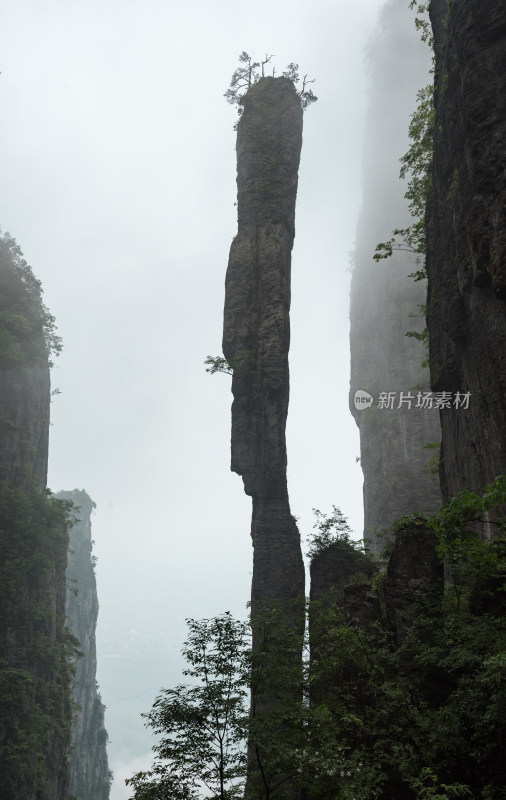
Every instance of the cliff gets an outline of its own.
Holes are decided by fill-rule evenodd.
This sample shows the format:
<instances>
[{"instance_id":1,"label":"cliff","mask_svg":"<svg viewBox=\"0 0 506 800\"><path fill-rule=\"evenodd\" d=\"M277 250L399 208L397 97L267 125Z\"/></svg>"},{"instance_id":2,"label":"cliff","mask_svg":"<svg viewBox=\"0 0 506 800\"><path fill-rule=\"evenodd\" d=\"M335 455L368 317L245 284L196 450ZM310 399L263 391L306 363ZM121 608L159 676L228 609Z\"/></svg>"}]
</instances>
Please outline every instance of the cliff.
<instances>
[{"instance_id":1,"label":"cliff","mask_svg":"<svg viewBox=\"0 0 506 800\"><path fill-rule=\"evenodd\" d=\"M360 431L361 464L364 476L364 538L371 539L370 548L375 553L384 545L375 532L390 528L395 519L416 509L428 512L436 510L441 502L439 487L427 468L430 454L423 446L440 440L438 413L433 409L417 408L417 393L422 389L429 390L429 371L421 366L425 353L420 341L406 336L406 331L423 329L423 320L410 317L420 313L419 306L426 303L426 289L423 282L415 282L408 275L417 269L414 257L405 252L395 253L386 261L374 263L373 255L377 244L389 238L393 229L407 226L411 221L404 194L406 187L399 179L400 158L408 148L407 128L409 116L415 109L417 91L428 83L429 56L413 24L413 15L402 0L391 0L382 8L378 32L369 48L370 98L364 142L363 180L364 200L358 226L354 269L351 286L350 315L351 377L350 407ZM356 390L364 390L374 397L373 406L356 409L354 399ZM393 393L392 407L379 408L379 396L381 392ZM399 404L401 392L406 396L411 392L412 401Z\"/></svg>"},{"instance_id":2,"label":"cliff","mask_svg":"<svg viewBox=\"0 0 506 800\"><path fill-rule=\"evenodd\" d=\"M0 795L11 800L57 800L66 796L68 782L67 759L70 742L71 701L70 696L72 641L64 627L65 603L65 574L68 539L68 525L65 505L48 496L46 489L50 392L48 357L48 338L52 333L52 319L42 304L40 285L31 272L14 240L4 234L0 241L0 749L2 756Z\"/></svg>"},{"instance_id":3,"label":"cliff","mask_svg":"<svg viewBox=\"0 0 506 800\"><path fill-rule=\"evenodd\" d=\"M302 108L292 82L288 79L268 77L250 87L244 99L244 110L238 125L237 139L238 232L232 243L227 271L224 317L223 352L233 369L232 391L234 398L232 408L231 469L242 476L246 494L252 496L253 510L251 531L254 555L252 587L252 609L254 613L267 600L294 600L304 595L304 571L297 528L290 511L286 474L287 459L285 433L289 394L289 369L288 365L291 256L295 230L294 223L299 160L302 141Z\"/></svg>"},{"instance_id":4,"label":"cliff","mask_svg":"<svg viewBox=\"0 0 506 800\"><path fill-rule=\"evenodd\" d=\"M68 626L79 642L79 650L82 655L76 659L72 696L77 709L73 726L69 792L77 800L109 800L111 776L109 771L106 747L107 735L104 723L104 706L99 695L96 679L97 666L95 633L99 607L92 551L91 514L95 505L85 491L74 490L58 493L57 497L72 502L76 508L77 523L70 530L69 552L66 576L67 582L66 612Z\"/></svg>"},{"instance_id":5,"label":"cliff","mask_svg":"<svg viewBox=\"0 0 506 800\"><path fill-rule=\"evenodd\" d=\"M0 481L10 486L27 490L45 491L47 479L50 385L49 366L42 325L38 283L26 266L19 253L15 242L4 236L0 241L0 451Z\"/></svg>"},{"instance_id":6,"label":"cliff","mask_svg":"<svg viewBox=\"0 0 506 800\"><path fill-rule=\"evenodd\" d=\"M462 0L449 6L442 0L432 1L430 11L435 41L436 66L433 189L427 214L428 321L432 386L434 390L470 395L468 408L446 408L441 411L442 442L441 485L446 500L463 488L480 491L498 475L506 472L506 156L504 144L506 133L506 7L491 0Z\"/></svg>"},{"instance_id":7,"label":"cliff","mask_svg":"<svg viewBox=\"0 0 506 800\"><path fill-rule=\"evenodd\" d=\"M498 668L504 649L505 624L504 605L505 547L499 526L487 525L484 536L482 519L504 524L504 480L482 498L467 491L433 516L411 513L416 508L433 511L440 505L422 473L420 417L412 429L412 409L385 421L380 408L354 411L360 427L367 525L376 515L390 526L397 504L409 512L394 524L386 571L369 580L366 557L344 539L317 553L311 564L310 642L311 646L310 697L316 712L326 713L324 746L330 754L319 776L311 777L309 796L353 796L408 800L430 795L503 798L506 781L504 762L504 679ZM452 498L463 488L479 492L505 470L506 358L504 245L505 241L506 9L494 2L432 0L430 7L436 50L434 167L426 221L431 391L448 393L448 406L441 409L442 439L441 475L444 498ZM399 345L399 310L417 298L401 289L406 260L394 261L393 284L379 287L363 268L360 239L352 290L352 402L355 390L406 392L397 380L417 380L408 348ZM397 82L390 71L390 82L402 87L411 58L396 58ZM379 116L375 131L389 152L383 133L396 107L388 102L388 121ZM361 230L383 214L383 208L369 209L366 198ZM383 20L401 4L390 1L385 7ZM366 369L377 384L361 382ZM407 225L402 216L390 227ZM389 72L376 71L373 83ZM385 30L381 47L392 38Z\"/></svg>"}]
</instances>

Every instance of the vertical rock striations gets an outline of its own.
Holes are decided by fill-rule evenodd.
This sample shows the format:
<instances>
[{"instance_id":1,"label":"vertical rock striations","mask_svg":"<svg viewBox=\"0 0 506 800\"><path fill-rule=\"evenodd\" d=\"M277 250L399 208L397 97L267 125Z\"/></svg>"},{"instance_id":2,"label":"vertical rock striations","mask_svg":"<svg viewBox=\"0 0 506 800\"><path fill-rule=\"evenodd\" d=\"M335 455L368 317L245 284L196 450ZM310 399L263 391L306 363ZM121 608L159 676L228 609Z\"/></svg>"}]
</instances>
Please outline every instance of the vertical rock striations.
<instances>
[{"instance_id":1,"label":"vertical rock striations","mask_svg":"<svg viewBox=\"0 0 506 800\"><path fill-rule=\"evenodd\" d=\"M437 554L436 549L438 541L434 531L423 524L412 521L405 524L397 531L392 551L388 563L384 590L387 620L398 645L402 644L417 605L433 593L440 603L443 595L444 574L443 565Z\"/></svg>"},{"instance_id":2,"label":"vertical rock striations","mask_svg":"<svg viewBox=\"0 0 506 800\"><path fill-rule=\"evenodd\" d=\"M304 572L298 531L289 506L286 472L287 462L285 432L289 394L289 370L288 366L291 253L294 237L295 206L302 135L302 108L292 82L285 78L268 77L251 86L244 99L244 111L238 125L237 147L238 233L231 246L226 282L223 346L224 355L233 368L232 453L231 469L243 477L245 493L253 498L252 533L254 553L252 589L253 614L266 601L291 601L304 596Z\"/></svg>"},{"instance_id":3,"label":"vertical rock striations","mask_svg":"<svg viewBox=\"0 0 506 800\"><path fill-rule=\"evenodd\" d=\"M76 670L73 686L73 699L77 707L73 729L73 748L71 753L69 793L77 800L109 800L110 788L110 775L106 748L107 734L104 724L104 706L99 695L96 679L97 666L95 633L99 608L92 552L91 523L91 513L95 505L85 491L74 490L69 492L59 492L58 497L72 502L77 508L76 515L79 519L70 531L69 553L67 569L67 624L79 642L79 649L82 654L76 661Z\"/></svg>"},{"instance_id":4,"label":"vertical rock striations","mask_svg":"<svg viewBox=\"0 0 506 800\"><path fill-rule=\"evenodd\" d=\"M47 479L50 391L50 379L47 353L43 335L40 305L37 301L36 279L21 266L25 263L19 258L15 241L0 237L0 482L11 487L31 491L45 491Z\"/></svg>"},{"instance_id":5,"label":"vertical rock striations","mask_svg":"<svg viewBox=\"0 0 506 800\"><path fill-rule=\"evenodd\" d=\"M68 539L65 508L46 494L50 392L47 339L49 319L40 299L40 285L23 259L15 241L4 235L0 240L0 751L1 755L0 796L14 800L58 800L67 796L68 777L67 760L70 743L71 704L70 691L71 669L69 663L72 647L64 626L65 604L65 575Z\"/></svg>"},{"instance_id":6,"label":"vertical rock striations","mask_svg":"<svg viewBox=\"0 0 506 800\"><path fill-rule=\"evenodd\" d=\"M448 5L444 0L432 1L430 7L435 43L436 63L433 189L427 216L427 269L429 284L428 320L432 385L434 390L471 394L469 409L443 409L441 413L442 437L441 479L444 498L451 498L463 488L480 491L499 474L506 473L506 6L493 0L461 0Z\"/></svg>"},{"instance_id":7,"label":"vertical rock striations","mask_svg":"<svg viewBox=\"0 0 506 800\"><path fill-rule=\"evenodd\" d=\"M431 455L422 446L441 440L437 411L416 409L417 392L422 385L428 390L428 371L420 366L425 353L420 342L406 336L406 331L423 328L423 321L410 318L426 300L424 283L415 283L409 276L417 267L410 253L396 253L385 262L375 263L372 258L377 243L388 239L393 229L409 225L411 218L403 195L406 189L398 178L399 159L408 148L407 132L409 116L415 109L417 91L428 82L429 57L415 30L412 14L402 0L389 0L381 12L379 31L369 49L371 76L370 100L364 144L364 202L358 226L354 273L352 277L350 319L351 365L351 409L360 430L361 462L364 475L364 537L372 539L371 550L378 551L383 546L375 531L389 528L395 519L416 509L431 512L440 506L440 494L437 482L426 468ZM374 396L374 406L358 411L354 406L354 394L360 388ZM392 408L378 408L379 392L396 393ZM399 408L400 392L414 397L410 409L407 402ZM405 142L399 139L399 130L406 132Z\"/></svg>"}]
</instances>

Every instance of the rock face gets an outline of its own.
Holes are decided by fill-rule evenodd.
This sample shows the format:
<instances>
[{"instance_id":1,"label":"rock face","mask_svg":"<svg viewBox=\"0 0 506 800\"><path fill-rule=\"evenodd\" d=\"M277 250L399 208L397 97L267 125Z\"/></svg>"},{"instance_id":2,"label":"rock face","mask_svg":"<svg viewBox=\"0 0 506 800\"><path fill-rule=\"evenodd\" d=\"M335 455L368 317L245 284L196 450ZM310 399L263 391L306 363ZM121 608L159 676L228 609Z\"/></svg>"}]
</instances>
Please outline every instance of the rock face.
<instances>
[{"instance_id":1,"label":"rock face","mask_svg":"<svg viewBox=\"0 0 506 800\"><path fill-rule=\"evenodd\" d=\"M48 361L42 330L40 311L25 284L17 267L17 255L7 241L0 239L0 323L1 327L0 356L0 482L16 488L41 491L45 490L47 480L50 382Z\"/></svg>"},{"instance_id":2,"label":"rock face","mask_svg":"<svg viewBox=\"0 0 506 800\"><path fill-rule=\"evenodd\" d=\"M376 572L372 564L361 552L356 550L350 545L344 542L336 541L316 555L312 560L310 566L310 574L311 582L310 597L311 601L319 600L327 594L332 593L334 599L340 603L344 603L345 590L351 583L356 574L371 576Z\"/></svg>"},{"instance_id":3,"label":"rock face","mask_svg":"<svg viewBox=\"0 0 506 800\"><path fill-rule=\"evenodd\" d=\"M318 661L320 648L329 632L329 627L336 623L336 619L331 612L341 608L343 614L341 622L345 619L355 624L364 625L373 622L381 622L381 610L377 593L372 590L370 580L378 568L369 558L345 541L336 541L312 557L310 564L310 600L308 620L311 664ZM324 700L332 689L325 681L321 682L312 681L311 696L313 702ZM328 614L331 610L330 621Z\"/></svg>"},{"instance_id":4,"label":"rock face","mask_svg":"<svg viewBox=\"0 0 506 800\"><path fill-rule=\"evenodd\" d=\"M4 235L0 240L0 749L2 756L0 775L0 796L14 800L59 800L67 796L68 779L67 760L70 743L71 704L70 699L71 672L68 661L71 645L64 627L65 603L65 574L68 540L66 516L60 504L46 496L50 394L48 356L43 326L44 311L40 299L40 285L25 262L15 241Z\"/></svg>"},{"instance_id":5,"label":"rock face","mask_svg":"<svg viewBox=\"0 0 506 800\"><path fill-rule=\"evenodd\" d=\"M302 108L293 84L287 78L261 78L244 97L244 110L238 125L237 145L238 233L232 243L226 279L223 346L224 355L233 368L232 451L231 469L243 477L245 492L253 498L252 533L254 553L252 592L252 611L256 611L263 602L270 600L293 600L304 595L304 573L298 530L290 512L286 474L287 459L285 433L289 394L289 370L288 366L291 253L294 236L295 206L302 135Z\"/></svg>"},{"instance_id":6,"label":"rock face","mask_svg":"<svg viewBox=\"0 0 506 800\"><path fill-rule=\"evenodd\" d=\"M393 257L378 264L372 260L376 244L390 238L392 229L409 225L411 221L404 196L407 187L398 179L399 159L408 149L408 120L416 105L416 91L428 83L429 54L419 40L412 14L403 0L391 0L382 9L378 34L370 48L371 87L364 146L364 203L358 226L355 265L352 278L350 320L351 366L350 407L360 430L361 462L364 475L364 538L371 539L370 548L375 553L384 545L375 532L389 528L397 517L415 510L431 512L440 507L441 499L437 480L425 469L431 454L423 445L441 441L437 411L415 408L420 387L429 390L428 370L421 367L425 353L420 341L406 336L407 330L423 330L423 320L410 318L426 300L425 285L408 277L417 267L410 253L394 253ZM354 403L355 392L361 388L374 397L373 407L356 410ZM380 392L395 393L393 408L378 408ZM411 409L408 402L399 406L401 392L412 395ZM405 142L399 142L399 130L407 132Z\"/></svg>"},{"instance_id":7,"label":"rock face","mask_svg":"<svg viewBox=\"0 0 506 800\"><path fill-rule=\"evenodd\" d=\"M443 565L436 553L437 538L433 530L417 524L412 524L396 534L394 546L388 564L385 583L385 599L387 618L390 628L394 632L397 644L402 644L411 619L411 614L415 606L433 591L437 592L440 600L443 594L444 576Z\"/></svg>"},{"instance_id":8,"label":"rock face","mask_svg":"<svg viewBox=\"0 0 506 800\"><path fill-rule=\"evenodd\" d=\"M506 473L506 55L506 6L491 0L461 0L448 6L444 0L432 1L430 11L435 41L436 64L433 190L427 217L427 269L429 284L428 320L432 385L434 390L471 395L468 409L443 409L441 413L442 439L441 480L444 498L451 498L463 488L480 491L499 474Z\"/></svg>"},{"instance_id":9,"label":"rock face","mask_svg":"<svg viewBox=\"0 0 506 800\"><path fill-rule=\"evenodd\" d=\"M95 632L99 608L92 552L91 523L91 513L95 505L85 491L74 490L57 494L60 499L72 501L78 509L76 515L80 520L71 528L67 572L67 624L79 642L79 649L83 656L76 659L76 671L73 684L73 699L78 708L73 728L73 748L71 753L69 793L78 800L109 800L111 776L109 771L106 747L107 733L104 724L104 711L96 681L97 664Z\"/></svg>"}]
</instances>

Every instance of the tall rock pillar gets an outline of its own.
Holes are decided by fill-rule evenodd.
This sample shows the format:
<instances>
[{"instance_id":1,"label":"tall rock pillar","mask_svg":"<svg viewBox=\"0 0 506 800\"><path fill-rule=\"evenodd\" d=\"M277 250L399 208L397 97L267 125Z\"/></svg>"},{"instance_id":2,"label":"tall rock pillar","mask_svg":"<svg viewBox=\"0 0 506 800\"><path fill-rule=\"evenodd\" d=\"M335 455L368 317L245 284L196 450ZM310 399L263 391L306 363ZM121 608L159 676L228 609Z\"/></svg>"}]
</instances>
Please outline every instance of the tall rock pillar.
<instances>
[{"instance_id":1,"label":"tall rock pillar","mask_svg":"<svg viewBox=\"0 0 506 800\"><path fill-rule=\"evenodd\" d=\"M289 369L288 365L291 253L294 237L295 206L302 135L302 108L293 83L285 78L266 77L251 86L244 98L244 110L238 125L237 142L238 232L231 246L226 282L223 346L224 355L233 368L232 453L231 469L242 476L246 494L252 497L253 509L251 533L254 553L252 588L252 613L270 601L291 601L304 596L304 571L298 530L290 511L286 474L287 460L285 434L289 394Z\"/></svg>"},{"instance_id":2,"label":"tall rock pillar","mask_svg":"<svg viewBox=\"0 0 506 800\"><path fill-rule=\"evenodd\" d=\"M91 514L95 504L84 490L59 492L58 498L72 502L76 508L77 521L70 531L69 552L66 576L67 580L67 591L66 606L67 624L79 642L80 657L76 658L76 670L73 683L73 699L76 706L73 728L73 744L70 761L70 773L69 794L77 800L109 800L111 779L106 748L107 734L104 723L104 706L97 688L96 626L99 608L92 550Z\"/></svg>"},{"instance_id":3,"label":"tall rock pillar","mask_svg":"<svg viewBox=\"0 0 506 800\"><path fill-rule=\"evenodd\" d=\"M444 408L441 412L442 440L441 479L445 500L452 497L464 488L479 492L498 475L506 473L506 40L506 6L493 0L462 0L448 4L443 0L431 0L430 11L435 41L436 66L433 189L427 216L427 269L429 284L428 320L432 386L434 390L456 393L468 398L459 409Z\"/></svg>"}]
</instances>

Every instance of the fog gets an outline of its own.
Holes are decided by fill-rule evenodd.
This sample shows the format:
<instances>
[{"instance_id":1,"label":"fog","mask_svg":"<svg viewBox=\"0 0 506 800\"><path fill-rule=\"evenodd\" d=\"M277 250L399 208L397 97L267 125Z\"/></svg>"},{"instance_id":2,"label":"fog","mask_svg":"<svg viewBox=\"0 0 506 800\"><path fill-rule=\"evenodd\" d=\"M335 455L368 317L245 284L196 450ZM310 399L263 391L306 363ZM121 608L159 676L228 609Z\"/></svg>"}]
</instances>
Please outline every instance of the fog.
<instances>
[{"instance_id":1,"label":"fog","mask_svg":"<svg viewBox=\"0 0 506 800\"><path fill-rule=\"evenodd\" d=\"M311 532L313 506L327 512L333 504L340 506L359 537L362 530L362 480L357 429L348 409L349 371L348 319L350 260L361 202L361 146L367 101L366 41L377 34L377 14L383 0L258 2L253 5L195 0L182 6L160 0L19 0L2 8L0 94L4 121L0 134L1 195L0 226L14 235L44 288L45 302L55 316L65 347L52 373L52 386L61 390L52 401L49 484L53 490L85 489L98 506L93 519L100 611L98 631L98 673L110 736L109 757L115 776L112 800L128 797L123 778L149 762L150 738L139 715L148 710L161 686L171 686L178 680L186 617L209 617L227 610L244 617L251 581L250 500L243 493L241 479L230 472L230 377L205 373L204 357L220 354L225 271L230 243L236 231L234 109L222 98L242 49L258 58L273 53L278 75L291 60L317 81L312 87L320 100L305 113L293 256L291 390L287 435L289 496L303 536ZM398 13L410 17L407 0Z\"/></svg>"}]
</instances>

